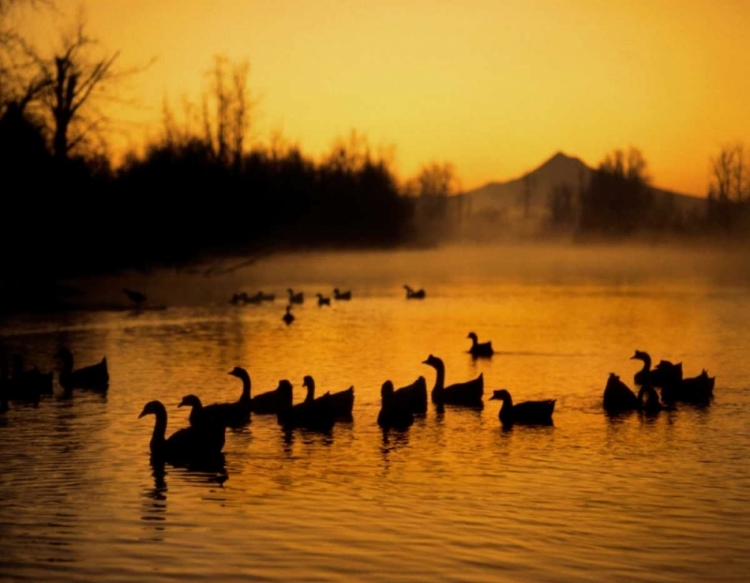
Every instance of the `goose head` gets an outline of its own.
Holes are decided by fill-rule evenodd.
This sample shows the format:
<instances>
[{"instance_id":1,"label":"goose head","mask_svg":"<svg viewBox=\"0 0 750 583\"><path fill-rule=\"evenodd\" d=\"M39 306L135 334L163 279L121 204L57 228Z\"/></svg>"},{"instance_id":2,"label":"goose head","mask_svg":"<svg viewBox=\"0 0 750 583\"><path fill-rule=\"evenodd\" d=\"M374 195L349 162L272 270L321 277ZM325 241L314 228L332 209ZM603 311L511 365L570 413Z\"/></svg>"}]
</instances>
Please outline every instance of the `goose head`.
<instances>
[{"instance_id":1,"label":"goose head","mask_svg":"<svg viewBox=\"0 0 750 583\"><path fill-rule=\"evenodd\" d=\"M631 360L640 360L644 362L649 361L651 360L649 355L645 352L637 350L636 349L634 354L631 358Z\"/></svg>"},{"instance_id":2,"label":"goose head","mask_svg":"<svg viewBox=\"0 0 750 583\"><path fill-rule=\"evenodd\" d=\"M188 406L192 407L201 408L202 404L199 398L195 394L191 394L183 397L181 401L178 405L178 407Z\"/></svg>"},{"instance_id":3,"label":"goose head","mask_svg":"<svg viewBox=\"0 0 750 583\"><path fill-rule=\"evenodd\" d=\"M504 389L499 389L501 390L494 390L493 393L492 397L489 398L489 400L505 400L510 398L510 395L508 391Z\"/></svg>"},{"instance_id":4,"label":"goose head","mask_svg":"<svg viewBox=\"0 0 750 583\"><path fill-rule=\"evenodd\" d=\"M149 414L157 415L157 417L162 416L166 416L166 410L164 406L161 402L156 400L152 400L146 404L141 412L138 417L139 419Z\"/></svg>"},{"instance_id":5,"label":"goose head","mask_svg":"<svg viewBox=\"0 0 750 583\"><path fill-rule=\"evenodd\" d=\"M312 388L314 389L315 385L314 379L310 375L306 375L303 379L303 383L302 385L303 387Z\"/></svg>"},{"instance_id":6,"label":"goose head","mask_svg":"<svg viewBox=\"0 0 750 583\"><path fill-rule=\"evenodd\" d=\"M434 367L432 368L436 368L443 365L443 361L441 359L430 354L426 360L421 363Z\"/></svg>"},{"instance_id":7,"label":"goose head","mask_svg":"<svg viewBox=\"0 0 750 583\"><path fill-rule=\"evenodd\" d=\"M475 332L470 332L467 336L468 339L472 339L475 342L477 342L478 338Z\"/></svg>"}]
</instances>

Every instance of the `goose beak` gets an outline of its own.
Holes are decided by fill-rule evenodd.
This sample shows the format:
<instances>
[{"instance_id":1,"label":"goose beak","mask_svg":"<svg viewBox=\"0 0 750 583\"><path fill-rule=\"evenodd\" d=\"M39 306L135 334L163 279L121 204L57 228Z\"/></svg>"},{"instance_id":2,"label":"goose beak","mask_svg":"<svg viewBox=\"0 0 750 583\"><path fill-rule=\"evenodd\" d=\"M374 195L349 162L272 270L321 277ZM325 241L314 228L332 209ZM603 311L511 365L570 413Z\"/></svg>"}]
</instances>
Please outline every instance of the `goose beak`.
<instances>
[{"instance_id":1,"label":"goose beak","mask_svg":"<svg viewBox=\"0 0 750 583\"><path fill-rule=\"evenodd\" d=\"M499 398L495 395L493 393L493 397L492 395L488 400L499 400Z\"/></svg>"},{"instance_id":2,"label":"goose beak","mask_svg":"<svg viewBox=\"0 0 750 583\"><path fill-rule=\"evenodd\" d=\"M145 409L139 414L138 419L139 419L143 417L147 414L146 410Z\"/></svg>"},{"instance_id":3,"label":"goose beak","mask_svg":"<svg viewBox=\"0 0 750 583\"><path fill-rule=\"evenodd\" d=\"M180 402L177 407L180 408L185 405L186 405L186 404L184 400Z\"/></svg>"}]
</instances>

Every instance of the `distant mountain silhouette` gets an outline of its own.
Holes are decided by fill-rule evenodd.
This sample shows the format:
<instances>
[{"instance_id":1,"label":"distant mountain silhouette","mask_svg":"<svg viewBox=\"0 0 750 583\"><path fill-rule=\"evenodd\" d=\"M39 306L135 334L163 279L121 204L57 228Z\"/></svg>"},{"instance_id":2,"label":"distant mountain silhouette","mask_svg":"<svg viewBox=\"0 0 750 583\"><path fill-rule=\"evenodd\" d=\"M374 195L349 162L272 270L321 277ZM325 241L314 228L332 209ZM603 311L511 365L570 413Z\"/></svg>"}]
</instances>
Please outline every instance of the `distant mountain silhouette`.
<instances>
[{"instance_id":1,"label":"distant mountain silhouette","mask_svg":"<svg viewBox=\"0 0 750 583\"><path fill-rule=\"evenodd\" d=\"M553 188L562 184L568 185L577 193L582 180L584 185L588 183L593 170L577 157L571 157L562 152L558 152L537 168L515 179L504 182L491 182L479 188L465 192L464 195L472 213L487 211L501 213L507 218L520 218L525 214L524 202L526 190L528 188L530 217L539 217L547 214L548 200ZM706 203L705 199L664 189L654 188L655 204L674 204L675 209L688 213L694 209L703 208Z\"/></svg>"}]
</instances>

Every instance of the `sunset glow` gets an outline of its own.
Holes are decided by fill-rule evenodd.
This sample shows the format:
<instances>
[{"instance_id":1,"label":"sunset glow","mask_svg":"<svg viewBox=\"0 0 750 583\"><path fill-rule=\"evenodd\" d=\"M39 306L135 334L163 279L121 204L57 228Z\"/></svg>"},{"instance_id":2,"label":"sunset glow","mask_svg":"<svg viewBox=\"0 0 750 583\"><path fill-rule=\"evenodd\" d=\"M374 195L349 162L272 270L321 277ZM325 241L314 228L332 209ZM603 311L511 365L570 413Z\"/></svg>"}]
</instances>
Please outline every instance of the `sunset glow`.
<instances>
[{"instance_id":1,"label":"sunset glow","mask_svg":"<svg viewBox=\"0 0 750 583\"><path fill-rule=\"evenodd\" d=\"M275 129L313 156L326 152L334 139L354 129L365 134L373 147L394 145L397 174L408 178L432 160L453 162L465 189L520 176L560 149L595 166L612 148L635 146L643 150L656 185L701 196L706 193L710 158L723 143L750 137L750 116L746 115L750 84L746 63L750 48L750 9L745 1L708 2L701 0L614 3L602 0L468 1L385 0L372 4L327 0L310 3L288 0L219 3L202 0L90 0L86 6L89 30L112 51L121 50L121 66L139 65L156 56L157 62L130 82L139 107L118 110L116 117L138 122L124 126L128 139L113 138L114 143L135 145L157 132L164 96L177 105L184 94L198 101L214 54L251 62L250 89L260 99L252 137L265 144ZM41 45L54 46L56 25L36 12L29 18ZM74 16L78 0L58 0L62 14Z\"/></svg>"}]
</instances>

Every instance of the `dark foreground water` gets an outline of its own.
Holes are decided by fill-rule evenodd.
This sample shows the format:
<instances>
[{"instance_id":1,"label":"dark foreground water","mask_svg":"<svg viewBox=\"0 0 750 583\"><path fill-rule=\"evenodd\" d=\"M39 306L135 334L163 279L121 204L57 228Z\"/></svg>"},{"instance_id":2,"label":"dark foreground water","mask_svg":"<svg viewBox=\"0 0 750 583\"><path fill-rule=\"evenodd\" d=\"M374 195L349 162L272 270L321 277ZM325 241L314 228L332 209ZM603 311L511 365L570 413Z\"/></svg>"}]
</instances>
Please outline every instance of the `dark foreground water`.
<instances>
[{"instance_id":1,"label":"dark foreground water","mask_svg":"<svg viewBox=\"0 0 750 583\"><path fill-rule=\"evenodd\" d=\"M0 324L0 345L46 371L56 366L53 356L60 345L70 346L80 366L108 357L112 384L106 397L82 391L65 400L58 387L36 407L14 405L0 417L0 580L190 581L269 580L368 581L746 581L750 572L750 358L750 287L704 259L695 269L627 254L600 261L585 251L552 258L546 252L484 251L458 253L380 254L279 258L225 275L175 274L123 277L109 286L83 281L87 293L117 298L123 283L145 290L165 311L86 312L56 317L16 317ZM207 403L238 398L241 382L227 374L237 364L250 370L254 392L269 390L285 377L295 385L295 400L302 400L302 376L313 375L321 392L355 387L354 422L337 425L330 436L298 432L287 440L273 417L255 416L244 430L227 432L224 469L202 473L168 466L162 474L150 467L148 450L154 417L137 418L147 400L162 399L169 412L168 434L187 423L187 411L176 408L183 394L196 393ZM405 433L383 436L376 424L380 386L386 378L401 386L424 374L431 388L435 373L421 363L431 353L445 360L448 384L485 374L485 400L494 388L507 388L516 400L557 398L553 427L500 430L497 401L486 401L482 412L449 408L441 415L433 407ZM717 378L714 404L702 410L686 406L648 418L633 414L612 421L601 412L601 393L610 371L631 385L638 365L629 358L637 348L656 358L682 361L687 377L706 369ZM276 303L235 308L226 301L234 291L276 291ZM306 299L289 328L281 320L287 286L306 292ZM494 359L475 362L466 354L471 330L496 348ZM353 301L319 308L312 298L319 291L329 295L334 286L353 289ZM403 282L428 288L424 302L404 300Z\"/></svg>"}]
</instances>

